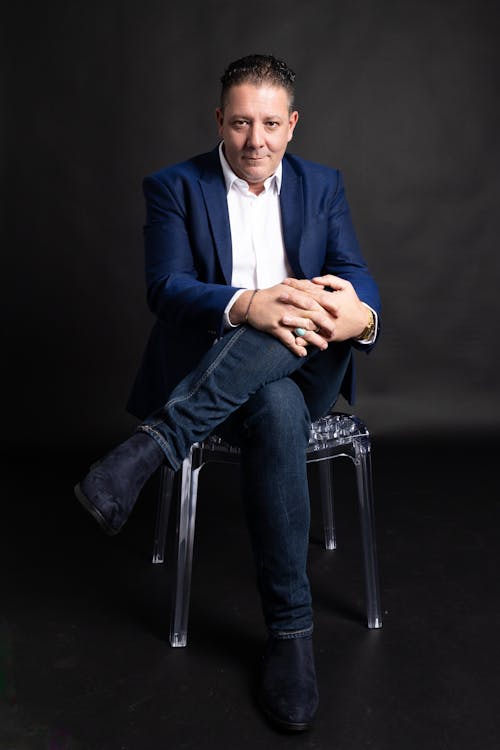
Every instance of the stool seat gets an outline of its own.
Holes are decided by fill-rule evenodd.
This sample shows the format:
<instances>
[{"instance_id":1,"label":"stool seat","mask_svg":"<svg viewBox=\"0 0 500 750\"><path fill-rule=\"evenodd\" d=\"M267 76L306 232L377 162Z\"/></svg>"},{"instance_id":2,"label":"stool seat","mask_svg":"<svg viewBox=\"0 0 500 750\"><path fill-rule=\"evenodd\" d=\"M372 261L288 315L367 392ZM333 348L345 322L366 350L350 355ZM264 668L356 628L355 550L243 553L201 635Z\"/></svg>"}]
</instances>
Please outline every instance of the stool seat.
<instances>
[{"instance_id":1,"label":"stool seat","mask_svg":"<svg viewBox=\"0 0 500 750\"><path fill-rule=\"evenodd\" d=\"M342 456L350 457L355 466L365 579L367 618L368 629L382 628L382 622L374 518L374 505L372 481L370 436L365 424L356 416L338 412L332 412L312 423L307 452L307 463L317 463L320 475L320 488L323 517L325 548L331 550L336 548L336 537L333 504L333 490L332 459ZM170 644L175 647L186 646L189 609L198 481L199 471L208 462L230 463L239 462L240 452L238 447L227 443L214 433L201 443L193 445L180 470L181 478L178 500L178 519L176 541L176 572L170 635ZM160 484L153 554L153 564L163 563L167 528L173 491L175 472L165 464L161 466Z\"/></svg>"}]
</instances>

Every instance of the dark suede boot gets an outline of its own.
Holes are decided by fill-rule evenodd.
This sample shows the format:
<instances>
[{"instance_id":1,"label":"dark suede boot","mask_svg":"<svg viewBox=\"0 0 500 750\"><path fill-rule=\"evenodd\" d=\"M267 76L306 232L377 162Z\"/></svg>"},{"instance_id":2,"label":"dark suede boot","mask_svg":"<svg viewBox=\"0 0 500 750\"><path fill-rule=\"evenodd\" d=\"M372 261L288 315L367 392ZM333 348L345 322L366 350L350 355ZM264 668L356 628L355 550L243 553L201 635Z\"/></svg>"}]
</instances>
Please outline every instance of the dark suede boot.
<instances>
[{"instance_id":1,"label":"dark suede boot","mask_svg":"<svg viewBox=\"0 0 500 750\"><path fill-rule=\"evenodd\" d=\"M129 439L115 448L100 462L94 465L82 481L75 488L75 495L88 512L92 515L106 533L112 535L118 533L128 518L135 504L141 489L166 457L154 439L139 431Z\"/></svg>"},{"instance_id":2,"label":"dark suede boot","mask_svg":"<svg viewBox=\"0 0 500 750\"><path fill-rule=\"evenodd\" d=\"M268 642L265 655L260 693L259 698L261 707L267 717L277 728L288 731L303 731L309 728L318 706L319 698L316 678L312 639L312 635L298 638L279 639L271 637Z\"/></svg>"}]
</instances>

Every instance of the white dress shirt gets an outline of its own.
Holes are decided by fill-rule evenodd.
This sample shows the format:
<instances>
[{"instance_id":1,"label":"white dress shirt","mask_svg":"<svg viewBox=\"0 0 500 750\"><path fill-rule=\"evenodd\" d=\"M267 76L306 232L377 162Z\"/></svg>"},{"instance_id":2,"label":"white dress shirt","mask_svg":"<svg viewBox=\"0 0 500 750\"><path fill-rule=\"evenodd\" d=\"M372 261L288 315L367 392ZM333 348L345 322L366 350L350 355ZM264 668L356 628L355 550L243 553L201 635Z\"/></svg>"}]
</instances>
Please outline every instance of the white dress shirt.
<instances>
[{"instance_id":1,"label":"white dress shirt","mask_svg":"<svg viewBox=\"0 0 500 750\"><path fill-rule=\"evenodd\" d=\"M231 285L242 288L231 298L224 312L226 326L232 327L228 314L233 304L244 290L268 288L280 283L286 278L294 275L287 258L283 238L279 197L281 187L282 167L281 162L275 173L264 182L264 189L258 196L251 192L248 183L239 177L233 172L224 155L221 143L218 149L226 186L232 245L232 272Z\"/></svg>"},{"instance_id":2,"label":"white dress shirt","mask_svg":"<svg viewBox=\"0 0 500 750\"><path fill-rule=\"evenodd\" d=\"M224 311L224 322L226 327L234 327L229 318L229 312L240 295L246 290L268 288L280 283L286 278L294 275L287 258L283 238L279 197L282 179L282 166L281 162L273 175L264 181L264 189L258 196L251 192L248 183L233 172L223 153L223 141L219 146L219 156L226 186L232 246L232 272L231 285L241 287L230 300ZM371 343L374 338L362 343ZM377 316L374 312L377 326Z\"/></svg>"}]
</instances>

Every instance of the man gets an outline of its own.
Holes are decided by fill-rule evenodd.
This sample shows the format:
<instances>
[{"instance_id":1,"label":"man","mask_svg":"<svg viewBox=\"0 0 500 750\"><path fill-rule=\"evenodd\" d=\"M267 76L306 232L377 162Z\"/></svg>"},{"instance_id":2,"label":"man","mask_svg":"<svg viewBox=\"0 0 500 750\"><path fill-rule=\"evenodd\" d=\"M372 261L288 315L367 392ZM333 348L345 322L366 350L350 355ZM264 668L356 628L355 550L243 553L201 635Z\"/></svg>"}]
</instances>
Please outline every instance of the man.
<instances>
[{"instance_id":1,"label":"man","mask_svg":"<svg viewBox=\"0 0 500 750\"><path fill-rule=\"evenodd\" d=\"M113 450L75 489L80 501L108 533L116 533L126 521L146 480L164 459L176 470L194 442L203 440L212 430L241 447L242 491L255 559L263 612L269 634L259 698L266 715L281 729L301 731L310 725L319 703L312 644L312 607L306 568L309 522L306 452L311 422L327 412L341 392L351 401L354 393L353 347L369 351L377 339L379 302L377 288L359 251L339 171L284 154L299 118L293 106L294 75L285 63L271 56L251 55L231 64L222 77L221 105L216 112L220 143L215 150L156 173L143 182L147 208L145 238L148 303L157 317L129 403L129 409L143 420L134 436Z\"/></svg>"}]
</instances>

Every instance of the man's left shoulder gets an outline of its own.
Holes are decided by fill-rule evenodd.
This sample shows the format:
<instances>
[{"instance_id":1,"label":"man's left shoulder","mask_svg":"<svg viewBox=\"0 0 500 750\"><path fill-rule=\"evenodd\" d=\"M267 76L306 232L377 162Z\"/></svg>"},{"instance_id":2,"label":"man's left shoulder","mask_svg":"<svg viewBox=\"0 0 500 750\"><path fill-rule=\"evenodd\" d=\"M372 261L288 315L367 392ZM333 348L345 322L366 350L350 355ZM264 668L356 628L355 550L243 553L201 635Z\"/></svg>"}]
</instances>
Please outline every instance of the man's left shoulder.
<instances>
[{"instance_id":1,"label":"man's left shoulder","mask_svg":"<svg viewBox=\"0 0 500 750\"><path fill-rule=\"evenodd\" d=\"M286 169L290 168L296 174L302 177L337 183L341 178L340 170L323 164L307 160L290 153L286 153L283 160Z\"/></svg>"}]
</instances>

